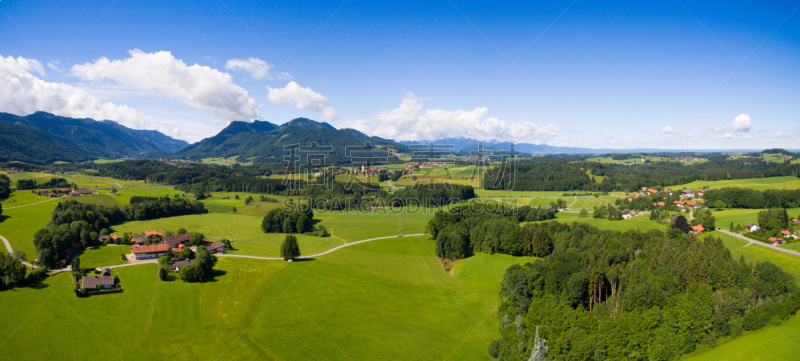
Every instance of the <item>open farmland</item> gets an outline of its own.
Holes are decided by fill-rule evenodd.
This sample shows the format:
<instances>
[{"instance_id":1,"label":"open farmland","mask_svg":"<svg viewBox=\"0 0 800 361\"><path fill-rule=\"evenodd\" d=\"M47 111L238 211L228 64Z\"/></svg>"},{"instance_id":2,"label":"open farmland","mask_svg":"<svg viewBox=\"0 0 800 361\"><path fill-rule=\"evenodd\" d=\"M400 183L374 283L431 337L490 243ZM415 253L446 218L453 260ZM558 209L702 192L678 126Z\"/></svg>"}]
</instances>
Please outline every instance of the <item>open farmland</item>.
<instances>
[{"instance_id":1,"label":"open farmland","mask_svg":"<svg viewBox=\"0 0 800 361\"><path fill-rule=\"evenodd\" d=\"M16 359L47 357L70 360L143 359L211 360L218 359L282 359L286 360L327 359L442 359L485 360L488 341L498 336L498 318L496 314L498 283L509 264L527 260L499 255L480 255L458 262L454 277L442 271L439 263L432 255L433 242L417 237L409 237L367 243L347 248L317 260L293 263L227 258L219 258L213 282L191 284L178 281L158 281L155 275L156 265L150 264L115 269L125 292L78 299L72 293L68 274L56 275L45 282L45 290L31 289L0 293L0 299L6 307L0 310L0 337L6 340L0 347L4 355ZM63 355L55 348L27 347L40 337L71 346L71 352ZM316 347L288 348L287 344L311 343ZM180 343L182 352L175 353L175 343ZM112 312L122 306L127 312Z\"/></svg>"}]
</instances>

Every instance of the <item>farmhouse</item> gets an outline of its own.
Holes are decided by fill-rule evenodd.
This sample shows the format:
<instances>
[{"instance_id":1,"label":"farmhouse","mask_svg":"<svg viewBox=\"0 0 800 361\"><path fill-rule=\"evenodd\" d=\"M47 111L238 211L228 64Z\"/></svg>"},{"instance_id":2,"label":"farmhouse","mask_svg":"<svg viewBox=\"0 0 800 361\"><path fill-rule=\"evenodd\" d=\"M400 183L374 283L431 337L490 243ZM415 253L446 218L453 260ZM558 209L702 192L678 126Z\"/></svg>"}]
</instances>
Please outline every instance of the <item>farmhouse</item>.
<instances>
[{"instance_id":1,"label":"farmhouse","mask_svg":"<svg viewBox=\"0 0 800 361\"><path fill-rule=\"evenodd\" d=\"M71 197L81 196L82 195L78 192L70 192L67 194Z\"/></svg>"},{"instance_id":2,"label":"farmhouse","mask_svg":"<svg viewBox=\"0 0 800 361\"><path fill-rule=\"evenodd\" d=\"M698 208L697 203L698 202L689 202L687 203L686 203L688 207L692 208L695 209L693 208Z\"/></svg>"},{"instance_id":3,"label":"farmhouse","mask_svg":"<svg viewBox=\"0 0 800 361\"><path fill-rule=\"evenodd\" d=\"M795 234L790 231L786 230L784 230L780 232L784 237L788 238L792 238L797 239L799 236Z\"/></svg>"},{"instance_id":4,"label":"farmhouse","mask_svg":"<svg viewBox=\"0 0 800 361\"><path fill-rule=\"evenodd\" d=\"M693 226L692 229L695 233L699 234L706 230L705 229L702 225L696 225L698 226Z\"/></svg>"},{"instance_id":5,"label":"farmhouse","mask_svg":"<svg viewBox=\"0 0 800 361\"><path fill-rule=\"evenodd\" d=\"M654 206L661 206L661 207L665 206L665 203L663 202L656 202L658 203L653 203Z\"/></svg>"},{"instance_id":6,"label":"farmhouse","mask_svg":"<svg viewBox=\"0 0 800 361\"><path fill-rule=\"evenodd\" d=\"M751 222L750 222L744 227L750 232L754 232L759 230L760 228L758 224L755 224Z\"/></svg>"},{"instance_id":7,"label":"farmhouse","mask_svg":"<svg viewBox=\"0 0 800 361\"><path fill-rule=\"evenodd\" d=\"M782 238L778 238L770 237L768 240L772 242L774 246L776 246L781 245L785 243L783 239Z\"/></svg>"},{"instance_id":8,"label":"farmhouse","mask_svg":"<svg viewBox=\"0 0 800 361\"><path fill-rule=\"evenodd\" d=\"M89 195L93 194L93 191L91 189L85 188L80 188L76 191L82 195Z\"/></svg>"},{"instance_id":9,"label":"farmhouse","mask_svg":"<svg viewBox=\"0 0 800 361\"><path fill-rule=\"evenodd\" d=\"M168 245L173 248L177 247L180 245L188 243L193 233L186 233L182 234L164 237L161 242Z\"/></svg>"},{"instance_id":10,"label":"farmhouse","mask_svg":"<svg viewBox=\"0 0 800 361\"><path fill-rule=\"evenodd\" d=\"M799 219L792 219L791 222L792 224L796 224L800 223L800 221L797 220Z\"/></svg>"},{"instance_id":11,"label":"farmhouse","mask_svg":"<svg viewBox=\"0 0 800 361\"><path fill-rule=\"evenodd\" d=\"M224 252L225 248L225 247L224 243L220 242L214 242L207 246L207 248L210 254L213 254L219 252Z\"/></svg>"},{"instance_id":12,"label":"farmhouse","mask_svg":"<svg viewBox=\"0 0 800 361\"><path fill-rule=\"evenodd\" d=\"M86 276L82 277L82 288L88 291L96 291L102 289L112 289L114 286L114 278L109 275L95 277L97 276Z\"/></svg>"},{"instance_id":13,"label":"farmhouse","mask_svg":"<svg viewBox=\"0 0 800 361\"><path fill-rule=\"evenodd\" d=\"M655 194L659 193L659 191L655 189L650 188L652 189L647 189L647 192L651 194Z\"/></svg>"},{"instance_id":14,"label":"farmhouse","mask_svg":"<svg viewBox=\"0 0 800 361\"><path fill-rule=\"evenodd\" d=\"M195 260L185 260L181 261L174 261L170 266L170 270L174 272L176 272L180 271L181 266L182 267L191 265L195 263Z\"/></svg>"},{"instance_id":15,"label":"farmhouse","mask_svg":"<svg viewBox=\"0 0 800 361\"><path fill-rule=\"evenodd\" d=\"M694 191L690 190L683 190L681 196L682 199L690 199L695 197L695 195Z\"/></svg>"},{"instance_id":16,"label":"farmhouse","mask_svg":"<svg viewBox=\"0 0 800 361\"><path fill-rule=\"evenodd\" d=\"M167 250L170 249L169 245L163 244L158 244L156 245L132 246L131 249L133 254L133 258L137 260L147 259L158 258L166 254Z\"/></svg>"}]
</instances>

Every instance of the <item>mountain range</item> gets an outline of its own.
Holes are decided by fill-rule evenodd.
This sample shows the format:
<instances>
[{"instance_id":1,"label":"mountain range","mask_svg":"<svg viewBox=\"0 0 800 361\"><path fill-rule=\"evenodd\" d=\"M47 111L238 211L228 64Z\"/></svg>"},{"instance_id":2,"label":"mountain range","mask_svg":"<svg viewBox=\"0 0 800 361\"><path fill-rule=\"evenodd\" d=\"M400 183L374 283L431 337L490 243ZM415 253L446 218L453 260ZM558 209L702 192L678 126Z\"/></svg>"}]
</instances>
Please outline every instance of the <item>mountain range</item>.
<instances>
[{"instance_id":1,"label":"mountain range","mask_svg":"<svg viewBox=\"0 0 800 361\"><path fill-rule=\"evenodd\" d=\"M114 158L132 156L143 154L152 155L172 153L189 145L186 141L172 138L154 130L138 130L128 128L114 121L106 120L81 119L58 116L44 112L38 112L25 116L20 116L0 112L0 139L4 140L0 146L0 162L13 160L34 163L49 163L57 160L70 162L101 158Z\"/></svg>"},{"instance_id":2,"label":"mountain range","mask_svg":"<svg viewBox=\"0 0 800 361\"><path fill-rule=\"evenodd\" d=\"M392 148L396 152L408 152L409 148L403 144L377 137L371 137L354 129L338 129L325 122L318 122L305 118L298 118L281 125L277 125L264 121L245 122L241 121L233 121L230 125L214 136L203 140L177 152L174 156L190 158L227 157L238 156L239 161L250 160L257 162L282 163L289 152L283 148L294 144L306 146L314 142L321 146L332 146L332 151L326 152L326 161L341 162L349 162L348 147L364 147L366 142L370 144L372 150Z\"/></svg>"}]
</instances>

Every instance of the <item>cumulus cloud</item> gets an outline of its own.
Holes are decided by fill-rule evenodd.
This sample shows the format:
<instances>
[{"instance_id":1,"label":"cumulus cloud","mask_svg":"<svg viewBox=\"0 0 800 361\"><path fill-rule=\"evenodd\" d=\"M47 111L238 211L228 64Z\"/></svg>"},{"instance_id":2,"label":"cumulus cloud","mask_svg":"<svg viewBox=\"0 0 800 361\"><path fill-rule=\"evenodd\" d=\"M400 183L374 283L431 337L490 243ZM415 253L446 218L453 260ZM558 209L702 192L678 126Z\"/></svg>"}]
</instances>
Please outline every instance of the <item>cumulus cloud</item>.
<instances>
[{"instance_id":1,"label":"cumulus cloud","mask_svg":"<svg viewBox=\"0 0 800 361\"><path fill-rule=\"evenodd\" d=\"M329 106L328 98L314 91L307 87L302 87L292 80L283 88L275 88L267 87L268 91L268 98L272 103L286 105L294 103L297 109L307 109L321 114L321 119L326 120L336 119L338 115L335 109Z\"/></svg>"},{"instance_id":2,"label":"cumulus cloud","mask_svg":"<svg viewBox=\"0 0 800 361\"><path fill-rule=\"evenodd\" d=\"M271 73L272 65L260 59L251 57L247 59L232 59L227 61L225 65L225 69L244 72L248 73L253 79L272 79L279 80L292 78L288 73L283 72L276 74Z\"/></svg>"},{"instance_id":3,"label":"cumulus cloud","mask_svg":"<svg viewBox=\"0 0 800 361\"><path fill-rule=\"evenodd\" d=\"M423 101L411 93L407 93L399 107L393 110L385 110L377 113L368 118L343 123L344 127L354 128L371 135L398 140L430 140L463 137L486 141L491 140L511 141L519 143L543 143L553 138L558 130L554 125L538 126L531 122L519 123L508 123L495 118L485 117L488 111L487 107L480 107L473 110L456 110L428 109L423 111Z\"/></svg>"},{"instance_id":4,"label":"cumulus cloud","mask_svg":"<svg viewBox=\"0 0 800 361\"><path fill-rule=\"evenodd\" d=\"M723 126L714 126L710 128L710 131L720 133L722 133L726 135L730 133L739 133L750 132L752 125L751 119L749 115L745 114L740 114L734 119L733 123Z\"/></svg>"},{"instance_id":5,"label":"cumulus cloud","mask_svg":"<svg viewBox=\"0 0 800 361\"><path fill-rule=\"evenodd\" d=\"M672 126L667 126L661 130L662 133L669 134L673 134L675 133L671 127Z\"/></svg>"},{"instance_id":6,"label":"cumulus cloud","mask_svg":"<svg viewBox=\"0 0 800 361\"><path fill-rule=\"evenodd\" d=\"M120 85L138 90L148 91L180 101L187 105L207 111L223 119L230 120L241 120L260 119L259 106L247 91L233 83L231 75L206 66L196 64L189 66L166 50L148 54L137 49L129 50L131 57L123 60L112 60L102 57L94 62L76 65L72 67L70 75L92 82L102 82L108 79Z\"/></svg>"},{"instance_id":7,"label":"cumulus cloud","mask_svg":"<svg viewBox=\"0 0 800 361\"><path fill-rule=\"evenodd\" d=\"M31 74L31 70L44 75L44 69L39 61L31 59L4 57L0 56L0 110L19 115L26 115L39 111L44 111L63 116L79 118L92 118L98 120L113 120L129 127L140 129L156 129L165 131L169 129L158 129L157 125L150 122L144 114L134 109L124 105L118 105L108 102L101 102L98 98L88 95L79 88L63 83L46 82Z\"/></svg>"}]
</instances>

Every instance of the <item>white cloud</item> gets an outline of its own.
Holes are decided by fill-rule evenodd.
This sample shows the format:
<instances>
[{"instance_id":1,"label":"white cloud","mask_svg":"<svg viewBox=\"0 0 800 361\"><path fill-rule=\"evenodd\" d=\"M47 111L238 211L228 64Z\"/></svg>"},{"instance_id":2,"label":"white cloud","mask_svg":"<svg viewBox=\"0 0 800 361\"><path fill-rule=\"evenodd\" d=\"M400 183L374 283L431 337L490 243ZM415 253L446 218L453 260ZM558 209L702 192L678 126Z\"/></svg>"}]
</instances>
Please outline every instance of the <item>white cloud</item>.
<instances>
[{"instance_id":1,"label":"white cloud","mask_svg":"<svg viewBox=\"0 0 800 361\"><path fill-rule=\"evenodd\" d=\"M709 129L711 132L724 133L724 134L731 133L737 133L750 132L752 127L752 123L749 115L745 114L740 114L734 119L733 123L721 127L717 126L713 126Z\"/></svg>"},{"instance_id":2,"label":"white cloud","mask_svg":"<svg viewBox=\"0 0 800 361\"><path fill-rule=\"evenodd\" d=\"M268 99L275 104L285 105L295 103L296 109L307 109L321 114L321 119L326 120L337 119L338 115L335 109L329 106L327 97L315 92L309 88L302 87L292 80L283 88L275 88L267 87L268 91Z\"/></svg>"},{"instance_id":3,"label":"white cloud","mask_svg":"<svg viewBox=\"0 0 800 361\"><path fill-rule=\"evenodd\" d=\"M613 134L611 132L607 131L603 131L602 134L608 138L613 138Z\"/></svg>"},{"instance_id":4,"label":"white cloud","mask_svg":"<svg viewBox=\"0 0 800 361\"><path fill-rule=\"evenodd\" d=\"M558 130L554 125L538 126L531 122L517 123L507 123L496 118L489 118L485 117L488 110L485 106L470 111L459 109L451 111L438 109L428 109L423 112L423 101L411 93L407 93L401 104L397 109L378 112L367 119L361 119L343 123L343 127L354 128L371 135L399 140L430 140L462 137L480 140L490 140L511 141L519 143L543 143L553 138Z\"/></svg>"},{"instance_id":5,"label":"white cloud","mask_svg":"<svg viewBox=\"0 0 800 361\"><path fill-rule=\"evenodd\" d=\"M260 119L259 106L253 98L249 96L247 91L233 83L231 75L206 66L197 65L187 66L183 61L175 58L169 51L161 51L153 53L145 53L137 49L129 50L131 57L123 60L112 60L102 57L94 62L73 66L70 74L92 82L102 82L108 78L123 86L139 90L151 91L163 96L180 101L187 105L207 111L225 120L241 120Z\"/></svg>"},{"instance_id":6,"label":"white cloud","mask_svg":"<svg viewBox=\"0 0 800 361\"><path fill-rule=\"evenodd\" d=\"M748 132L752 126L752 123L749 115L745 114L741 114L735 118L732 125L734 131L739 132Z\"/></svg>"},{"instance_id":7,"label":"white cloud","mask_svg":"<svg viewBox=\"0 0 800 361\"><path fill-rule=\"evenodd\" d=\"M255 58L250 57L249 59L231 59L226 62L225 68L229 70L242 71L248 73L255 79L270 79L279 80L292 78L288 73L283 72L276 74L269 73L273 66L265 61Z\"/></svg>"},{"instance_id":8,"label":"white cloud","mask_svg":"<svg viewBox=\"0 0 800 361\"><path fill-rule=\"evenodd\" d=\"M673 134L675 133L671 127L672 126L667 126L661 130L662 133L669 134Z\"/></svg>"}]
</instances>

